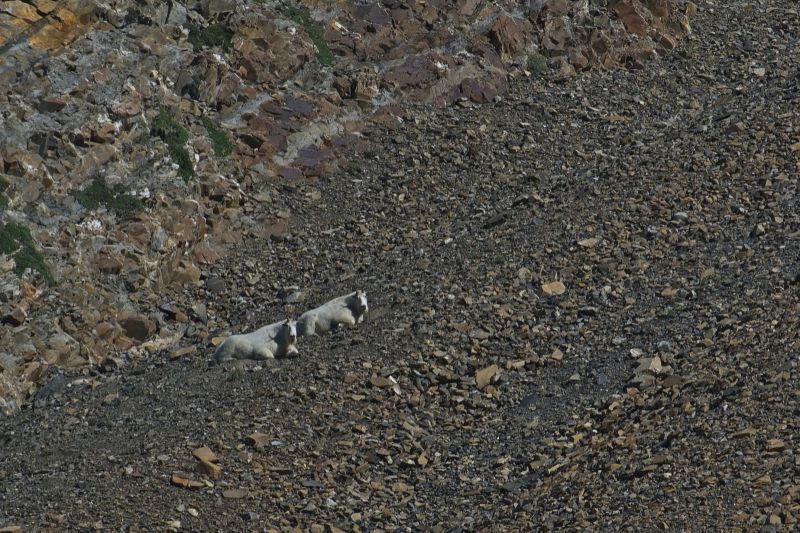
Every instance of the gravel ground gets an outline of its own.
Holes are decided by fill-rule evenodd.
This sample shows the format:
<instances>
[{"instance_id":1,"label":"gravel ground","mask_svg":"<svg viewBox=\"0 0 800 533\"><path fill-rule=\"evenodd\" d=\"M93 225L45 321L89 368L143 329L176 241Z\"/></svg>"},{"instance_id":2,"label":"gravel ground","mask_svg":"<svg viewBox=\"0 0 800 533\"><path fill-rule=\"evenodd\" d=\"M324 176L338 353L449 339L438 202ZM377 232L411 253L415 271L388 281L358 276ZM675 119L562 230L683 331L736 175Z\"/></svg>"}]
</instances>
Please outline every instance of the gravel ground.
<instances>
[{"instance_id":1,"label":"gravel ground","mask_svg":"<svg viewBox=\"0 0 800 533\"><path fill-rule=\"evenodd\" d=\"M371 132L372 150L355 155L347 170L325 179L285 185L280 200L290 214L288 237L250 243L205 273L205 288L182 295L180 303L217 335L246 330L302 311L355 288L367 289L372 312L364 324L300 343L300 359L210 366L211 342L173 354L157 353L121 371L55 377L19 415L0 422L0 523L32 530L308 530L313 531L794 530L800 517L798 346L800 111L800 16L795 2L700 2L694 32L670 57L636 72L594 72L563 82L519 78L498 104L435 110L409 105L398 128Z\"/></svg>"}]
</instances>

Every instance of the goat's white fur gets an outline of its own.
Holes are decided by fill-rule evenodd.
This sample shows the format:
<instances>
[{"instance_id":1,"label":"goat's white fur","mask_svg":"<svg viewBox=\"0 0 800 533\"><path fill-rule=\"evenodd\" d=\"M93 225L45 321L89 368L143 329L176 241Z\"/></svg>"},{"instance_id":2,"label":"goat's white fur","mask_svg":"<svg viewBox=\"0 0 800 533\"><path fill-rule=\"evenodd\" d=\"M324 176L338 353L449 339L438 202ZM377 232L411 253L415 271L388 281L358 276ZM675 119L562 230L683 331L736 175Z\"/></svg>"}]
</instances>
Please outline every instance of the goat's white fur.
<instances>
[{"instance_id":1,"label":"goat's white fur","mask_svg":"<svg viewBox=\"0 0 800 533\"><path fill-rule=\"evenodd\" d=\"M246 334L232 335L220 344L214 354L214 360L218 363L232 359L250 359L259 360L272 359L276 357L291 357L299 355L296 345L297 331L297 322L290 319L265 326L255 331Z\"/></svg>"},{"instance_id":2,"label":"goat's white fur","mask_svg":"<svg viewBox=\"0 0 800 533\"><path fill-rule=\"evenodd\" d=\"M336 298L316 308L303 313L298 320L298 328L300 336L309 336L324 333L336 328L343 324L352 326L363 321L365 316L369 309L365 291L356 291L355 292Z\"/></svg>"}]
</instances>

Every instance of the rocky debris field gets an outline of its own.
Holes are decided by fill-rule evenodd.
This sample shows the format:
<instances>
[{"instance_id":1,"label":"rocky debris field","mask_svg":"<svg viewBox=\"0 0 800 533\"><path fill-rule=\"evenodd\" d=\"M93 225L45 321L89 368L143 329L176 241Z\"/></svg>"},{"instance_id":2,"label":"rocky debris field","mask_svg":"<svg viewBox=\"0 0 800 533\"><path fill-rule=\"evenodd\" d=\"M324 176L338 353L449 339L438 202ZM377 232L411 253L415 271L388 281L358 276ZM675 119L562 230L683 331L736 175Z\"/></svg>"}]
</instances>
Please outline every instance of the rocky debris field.
<instances>
[{"instance_id":1,"label":"rocky debris field","mask_svg":"<svg viewBox=\"0 0 800 533\"><path fill-rule=\"evenodd\" d=\"M667 530L791 531L800 517L800 358L800 222L797 197L800 166L800 12L792 1L699 3L690 35L663 57L634 69L593 69L578 76L513 76L501 100L480 106L466 101L440 109L412 100L397 106L393 123L372 122L355 145L341 147L343 162L329 173L271 180L268 203L231 207L254 228L226 254L198 268L197 282L159 293L150 310L175 337L166 349L147 336L137 351L114 351L101 366L62 370L50 366L43 384L15 416L0 419L0 525L36 530L395 531ZM365 324L299 342L299 359L209 365L212 349L224 336L294 315L356 288L367 290L371 309Z\"/></svg>"},{"instance_id":2,"label":"rocky debris field","mask_svg":"<svg viewBox=\"0 0 800 533\"><path fill-rule=\"evenodd\" d=\"M398 126L405 103L420 102L435 106L501 101L510 80L526 76L563 81L591 68L634 68L671 52L691 28L692 2L626 0L612 4L545 0L521 6L514 2L489 3L475 0L409 3L291 2L210 0L196 2L52 0L25 0L0 4L0 183L0 321L9 328L0 331L0 413L11 414L56 370L119 364L129 357L172 346L184 337L191 306L178 313L162 306L203 281L203 270L247 239L281 238L294 214L282 203L283 187L355 167L346 154L367 150L366 139Z\"/></svg>"}]
</instances>

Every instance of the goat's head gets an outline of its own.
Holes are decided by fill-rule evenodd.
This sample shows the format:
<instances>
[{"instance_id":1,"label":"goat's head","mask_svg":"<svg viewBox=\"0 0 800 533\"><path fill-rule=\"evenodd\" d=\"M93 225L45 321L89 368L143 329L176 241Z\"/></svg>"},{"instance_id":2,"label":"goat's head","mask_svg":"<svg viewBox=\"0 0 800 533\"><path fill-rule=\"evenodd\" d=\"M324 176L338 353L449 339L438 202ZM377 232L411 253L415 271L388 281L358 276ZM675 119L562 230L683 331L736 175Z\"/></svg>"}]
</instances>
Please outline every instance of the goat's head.
<instances>
[{"instance_id":1,"label":"goat's head","mask_svg":"<svg viewBox=\"0 0 800 533\"><path fill-rule=\"evenodd\" d=\"M361 311L367 311L368 309L367 295L365 291L360 290L356 292L356 297L359 307Z\"/></svg>"},{"instance_id":2,"label":"goat's head","mask_svg":"<svg viewBox=\"0 0 800 533\"><path fill-rule=\"evenodd\" d=\"M292 319L286 319L282 324L281 333L292 342L296 341L297 335L297 322Z\"/></svg>"}]
</instances>

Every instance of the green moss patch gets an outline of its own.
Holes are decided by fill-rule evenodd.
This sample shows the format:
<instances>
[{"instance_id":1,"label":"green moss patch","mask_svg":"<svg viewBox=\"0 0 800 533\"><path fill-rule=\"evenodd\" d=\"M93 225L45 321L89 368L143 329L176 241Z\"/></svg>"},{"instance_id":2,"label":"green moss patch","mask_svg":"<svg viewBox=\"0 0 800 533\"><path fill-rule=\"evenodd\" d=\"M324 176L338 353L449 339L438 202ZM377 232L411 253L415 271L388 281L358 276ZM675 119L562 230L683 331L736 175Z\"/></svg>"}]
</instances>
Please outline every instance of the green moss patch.
<instances>
[{"instance_id":1,"label":"green moss patch","mask_svg":"<svg viewBox=\"0 0 800 533\"><path fill-rule=\"evenodd\" d=\"M38 273L43 277L48 284L52 285L54 280L46 264L42 255L37 251L32 237L28 228L15 222L10 221L4 224L0 229L0 253L11 255L15 262L15 273L20 276L29 268Z\"/></svg>"},{"instance_id":2,"label":"green moss patch","mask_svg":"<svg viewBox=\"0 0 800 533\"><path fill-rule=\"evenodd\" d=\"M5 193L10 185L8 181L2 176L0 176L0 211L4 209L4 208L8 206L9 200Z\"/></svg>"},{"instance_id":3,"label":"green moss patch","mask_svg":"<svg viewBox=\"0 0 800 533\"><path fill-rule=\"evenodd\" d=\"M184 146L189 137L188 131L172 117L170 113L163 109L153 122L152 135L161 138L167 145L169 154L173 160L179 167L178 173L186 182L194 176L194 171L190 155Z\"/></svg>"},{"instance_id":4,"label":"green moss patch","mask_svg":"<svg viewBox=\"0 0 800 533\"><path fill-rule=\"evenodd\" d=\"M220 46L226 53L230 47L233 33L228 27L222 24L216 23L206 27L196 24L189 25L189 33L188 40L192 45L196 52L206 47Z\"/></svg>"},{"instance_id":5,"label":"green moss patch","mask_svg":"<svg viewBox=\"0 0 800 533\"><path fill-rule=\"evenodd\" d=\"M531 53L528 57L527 64L527 68L530 73L534 76L541 76L546 72L547 68L547 59L542 55L538 53Z\"/></svg>"},{"instance_id":6,"label":"green moss patch","mask_svg":"<svg viewBox=\"0 0 800 533\"><path fill-rule=\"evenodd\" d=\"M323 66L331 66L334 61L334 56L325 42L323 38L323 27L312 19L308 10L285 3L279 6L278 9L281 14L304 28L316 48L316 58Z\"/></svg>"},{"instance_id":7,"label":"green moss patch","mask_svg":"<svg viewBox=\"0 0 800 533\"><path fill-rule=\"evenodd\" d=\"M144 207L140 199L127 193L123 186L119 184L109 187L104 178L96 178L88 187L83 190L72 192L73 197L87 209L95 209L100 206L104 206L111 212L124 219L130 218Z\"/></svg>"},{"instance_id":8,"label":"green moss patch","mask_svg":"<svg viewBox=\"0 0 800 533\"><path fill-rule=\"evenodd\" d=\"M218 128L211 120L203 116L202 121L206 129L216 155L220 157L224 157L230 154L232 150L232 145L225 132Z\"/></svg>"}]
</instances>

